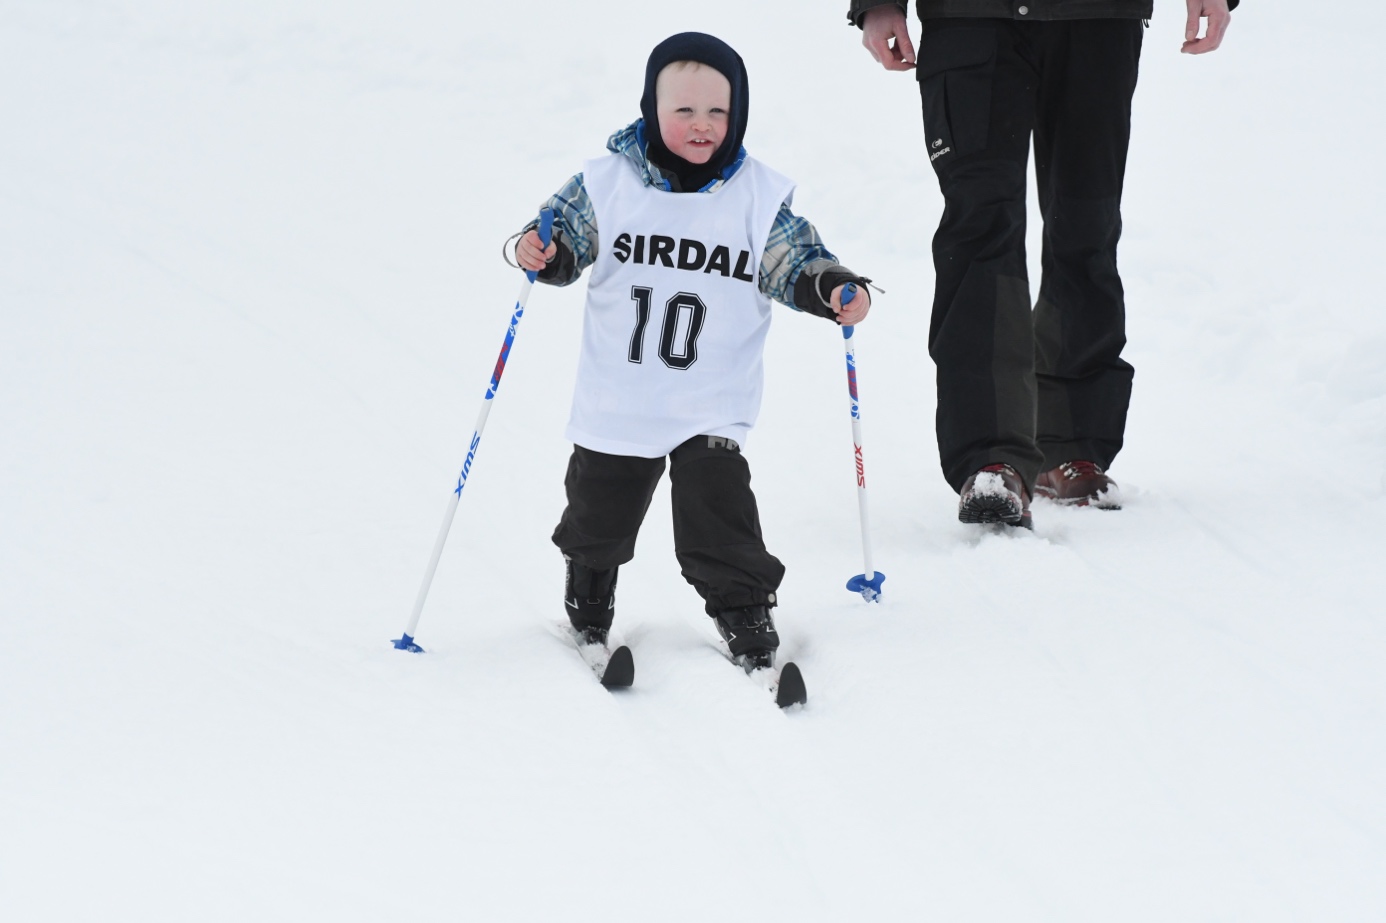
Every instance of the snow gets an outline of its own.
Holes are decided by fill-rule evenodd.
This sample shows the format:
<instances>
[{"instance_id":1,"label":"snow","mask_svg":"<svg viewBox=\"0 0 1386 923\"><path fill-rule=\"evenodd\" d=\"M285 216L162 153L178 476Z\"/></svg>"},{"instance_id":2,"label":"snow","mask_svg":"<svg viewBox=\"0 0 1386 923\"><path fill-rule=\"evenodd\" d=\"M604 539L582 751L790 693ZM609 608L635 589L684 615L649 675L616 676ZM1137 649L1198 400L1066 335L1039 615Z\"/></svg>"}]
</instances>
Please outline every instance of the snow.
<instances>
[{"instance_id":1,"label":"snow","mask_svg":"<svg viewBox=\"0 0 1386 923\"><path fill-rule=\"evenodd\" d=\"M1359 0L1316 18L1286 0L1247 3L1216 55L1180 57L1183 4L1162 0L1146 39L1121 250L1137 384L1126 448L1114 468L1127 505L1119 514L1036 505L1034 534L963 527L937 467L925 341L931 285L927 248L941 205L923 150L914 81L873 65L835 3L682 5L211 0L2 0L0 21L0 840L0 920L842 920L1380 920L1386 913L1386 576L1386 317L1374 276L1386 238L1377 44L1386 10ZM539 288L532 297L418 632L422 657L390 649L404 626L521 280L499 260L499 244L636 109L645 53L657 40L687 28L716 32L743 52L755 92L748 147L802 184L795 201L843 259L887 288L856 337L877 563L888 576L880 606L842 587L861 567L841 338L820 320L780 312L771 334L765 411L748 447L769 546L789 567L778 614L787 654L805 668L809 706L785 715L717 653L713 628L672 560L667 488L657 494L634 562L622 571L617 633L636 653L636 688L606 692L562 635L562 565L548 538L559 512L582 291Z\"/></svg>"}]
</instances>

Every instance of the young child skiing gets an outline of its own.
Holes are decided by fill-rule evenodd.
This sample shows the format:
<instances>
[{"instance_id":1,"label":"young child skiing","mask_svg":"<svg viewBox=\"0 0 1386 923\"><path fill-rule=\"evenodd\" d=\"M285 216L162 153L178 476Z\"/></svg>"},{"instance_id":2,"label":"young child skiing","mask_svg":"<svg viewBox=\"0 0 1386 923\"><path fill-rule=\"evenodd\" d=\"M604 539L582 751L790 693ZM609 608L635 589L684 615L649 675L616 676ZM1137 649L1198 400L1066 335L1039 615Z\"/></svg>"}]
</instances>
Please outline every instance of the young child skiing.
<instances>
[{"instance_id":1,"label":"young child skiing","mask_svg":"<svg viewBox=\"0 0 1386 923\"><path fill-rule=\"evenodd\" d=\"M612 620L618 568L632 559L638 531L669 457L676 557L737 662L748 670L771 666L779 641L771 614L785 568L764 546L743 443L758 414L763 384L762 354L770 320L770 299L843 324L858 324L869 312L868 280L846 269L825 249L812 225L789 210L794 183L747 155L743 145L750 97L744 64L734 49L713 36L693 32L675 35L656 46L648 59L640 118L608 139L609 156L591 161L545 204L555 212L553 241L545 251L532 225L519 235L515 260L548 284L568 285L591 266L577 379L567 436L574 444L565 479L567 506L552 537L567 563L566 610L581 644L605 646ZM843 308L840 294L847 283L856 283L860 293Z\"/></svg>"}]
</instances>

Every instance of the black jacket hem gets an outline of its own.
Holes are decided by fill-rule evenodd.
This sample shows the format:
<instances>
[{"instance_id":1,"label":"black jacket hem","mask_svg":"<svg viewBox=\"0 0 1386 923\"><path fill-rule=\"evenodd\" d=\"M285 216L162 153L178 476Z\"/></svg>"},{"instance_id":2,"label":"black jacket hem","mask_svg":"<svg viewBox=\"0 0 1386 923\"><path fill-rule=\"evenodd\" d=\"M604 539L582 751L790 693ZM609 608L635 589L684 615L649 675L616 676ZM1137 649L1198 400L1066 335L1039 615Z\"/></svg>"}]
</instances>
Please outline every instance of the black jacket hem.
<instances>
[{"instance_id":1,"label":"black jacket hem","mask_svg":"<svg viewBox=\"0 0 1386 923\"><path fill-rule=\"evenodd\" d=\"M915 6L920 20L939 18L1004 18L1017 20L1050 21L1105 18L1136 19L1150 19L1153 14L1153 0L916 0ZM860 27L865 14L871 9L888 4L907 10L909 0L851 0L847 17L852 24ZM1236 9L1240 0L1229 0L1229 9Z\"/></svg>"}]
</instances>

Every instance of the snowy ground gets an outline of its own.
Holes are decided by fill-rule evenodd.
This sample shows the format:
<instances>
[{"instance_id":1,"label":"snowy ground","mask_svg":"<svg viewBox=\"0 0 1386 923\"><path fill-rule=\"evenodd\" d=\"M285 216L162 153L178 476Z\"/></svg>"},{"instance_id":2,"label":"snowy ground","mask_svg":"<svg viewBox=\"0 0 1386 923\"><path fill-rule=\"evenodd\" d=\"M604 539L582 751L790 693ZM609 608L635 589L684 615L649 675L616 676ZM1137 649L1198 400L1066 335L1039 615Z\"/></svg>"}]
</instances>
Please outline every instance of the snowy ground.
<instances>
[{"instance_id":1,"label":"snowy ground","mask_svg":"<svg viewBox=\"0 0 1386 923\"><path fill-rule=\"evenodd\" d=\"M1137 388L1126 449L1115 467L1129 506L1115 515L1038 506L1034 535L963 528L936 464L925 335L931 286L926 249L941 205L922 150L914 81L876 68L841 19L845 2L700 4L98 0L0 0L0 909L4 921L147 920L1378 920L1386 916L1386 624L1386 317L1374 279L1385 239L1379 46L1386 10L1365 0L1336 4L1331 19L1288 0L1247 0L1219 54L1180 57L1183 3L1161 0L1146 40L1122 251ZM788 564L779 624L811 688L807 709L783 715L719 657L711 627L673 562L665 493L657 497L635 562L623 571L618 633L637 650L637 688L607 694L558 635L562 569L547 537L558 514L582 292L536 290L419 631L426 657L394 652L520 282L499 260L500 241L635 112L645 53L667 33L694 28L720 33L746 56L754 89L749 148L802 183L796 202L843 259L887 288L859 336L868 466L886 602L870 609L841 587L860 568L840 339L824 322L782 311L772 335L766 408L749 448L770 547Z\"/></svg>"}]
</instances>

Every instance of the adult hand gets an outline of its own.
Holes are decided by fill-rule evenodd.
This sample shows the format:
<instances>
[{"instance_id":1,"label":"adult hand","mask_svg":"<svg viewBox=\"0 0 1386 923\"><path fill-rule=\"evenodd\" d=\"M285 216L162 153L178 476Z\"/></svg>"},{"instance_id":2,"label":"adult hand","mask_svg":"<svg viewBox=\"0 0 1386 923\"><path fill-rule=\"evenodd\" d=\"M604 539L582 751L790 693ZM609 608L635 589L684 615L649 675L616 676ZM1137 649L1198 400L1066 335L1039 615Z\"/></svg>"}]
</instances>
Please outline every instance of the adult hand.
<instances>
[{"instance_id":1,"label":"adult hand","mask_svg":"<svg viewBox=\"0 0 1386 923\"><path fill-rule=\"evenodd\" d=\"M893 71L905 71L914 69L916 55L909 33L909 28L904 11L892 2L868 10L863 19L863 44L871 54L885 69ZM1225 7L1226 0L1220 0Z\"/></svg>"},{"instance_id":2,"label":"adult hand","mask_svg":"<svg viewBox=\"0 0 1386 923\"><path fill-rule=\"evenodd\" d=\"M871 302L869 293L865 285L859 285L854 296L845 308L841 304L842 292L848 282L834 288L831 294L830 304L837 317L838 322L843 326L854 325L864 320L870 310Z\"/></svg>"},{"instance_id":3,"label":"adult hand","mask_svg":"<svg viewBox=\"0 0 1386 923\"><path fill-rule=\"evenodd\" d=\"M551 242L546 250L542 247L538 233L531 229L522 236L516 246L516 262L526 270L539 272L557 253L556 243Z\"/></svg>"},{"instance_id":4,"label":"adult hand","mask_svg":"<svg viewBox=\"0 0 1386 923\"><path fill-rule=\"evenodd\" d=\"M1227 0L1186 0L1188 13L1185 38L1186 38L1180 52L1190 54L1202 54L1216 50L1220 46L1231 19ZM1199 39L1200 19L1207 19L1206 29L1203 37Z\"/></svg>"}]
</instances>

